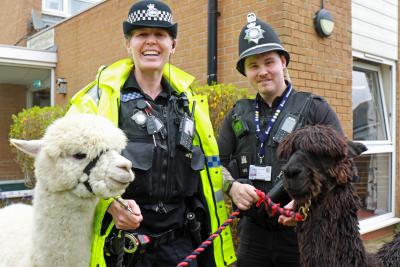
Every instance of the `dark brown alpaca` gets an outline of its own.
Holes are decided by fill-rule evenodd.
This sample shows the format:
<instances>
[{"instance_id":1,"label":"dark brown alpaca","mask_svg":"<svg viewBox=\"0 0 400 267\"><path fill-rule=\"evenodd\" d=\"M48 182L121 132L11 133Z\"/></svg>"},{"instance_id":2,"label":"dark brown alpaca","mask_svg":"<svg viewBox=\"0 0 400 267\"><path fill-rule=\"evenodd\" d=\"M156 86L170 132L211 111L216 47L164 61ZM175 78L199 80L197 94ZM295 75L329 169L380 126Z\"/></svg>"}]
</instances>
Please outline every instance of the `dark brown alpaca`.
<instances>
[{"instance_id":1,"label":"dark brown alpaca","mask_svg":"<svg viewBox=\"0 0 400 267\"><path fill-rule=\"evenodd\" d=\"M393 265L382 259L383 265L373 256L367 256L359 233L357 211L360 207L360 202L355 190L350 182L354 174L352 159L366 150L365 146L359 143L347 141L332 128L324 126L307 126L294 132L279 145L278 152L279 158L288 160L283 169L285 188L295 201L295 210L309 202L311 206L306 220L297 224L297 231L300 253L300 266L320 267L395 266L400 266L399 262ZM400 250L400 242L396 242L395 247ZM384 254L383 249L379 252Z\"/></svg>"}]
</instances>

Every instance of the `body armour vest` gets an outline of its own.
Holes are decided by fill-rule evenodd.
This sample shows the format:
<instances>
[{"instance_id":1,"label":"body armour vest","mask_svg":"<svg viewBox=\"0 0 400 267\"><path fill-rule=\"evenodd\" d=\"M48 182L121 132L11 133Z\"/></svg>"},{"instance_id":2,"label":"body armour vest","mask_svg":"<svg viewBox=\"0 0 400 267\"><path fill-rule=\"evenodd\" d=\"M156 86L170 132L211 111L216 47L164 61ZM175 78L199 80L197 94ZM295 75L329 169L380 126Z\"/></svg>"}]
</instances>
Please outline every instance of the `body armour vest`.
<instances>
[{"instance_id":1,"label":"body armour vest","mask_svg":"<svg viewBox=\"0 0 400 267\"><path fill-rule=\"evenodd\" d=\"M140 204L148 204L160 202L171 204L181 202L184 197L193 195L197 189L199 182L199 172L204 166L204 156L200 148L194 146L191 151L186 151L176 145L176 141L180 125L184 112L177 96L170 96L166 103L161 105L151 104L151 114L146 114L143 107L144 100L143 96L139 96L132 99L125 100L121 97L119 117L119 128L123 130L128 138L128 143L122 154L132 162L135 179L128 187L123 197L134 199ZM164 130L153 135L148 133L146 123L134 118L136 113L141 113L142 117L154 116L162 123ZM165 206L165 212L168 212L168 206Z\"/></svg>"},{"instance_id":2,"label":"body armour vest","mask_svg":"<svg viewBox=\"0 0 400 267\"><path fill-rule=\"evenodd\" d=\"M309 110L309 105L313 95L305 92L297 92L293 90L287 102L275 123L264 145L265 150L265 154L263 158L258 157L259 147L259 142L256 133L256 127L254 121L254 99L242 99L236 102L234 109L233 116L239 119L248 126L248 132L240 137L236 136L236 149L229 164L229 169L236 168L233 172L239 175L234 178L248 179L249 175L249 165L266 166L271 166L271 181L252 180L253 185L264 192L269 192L272 187L278 182L281 169L285 162L277 160L276 149L279 144L276 137L278 129L282 127L281 124L284 118L289 115L297 119L297 123L294 129L304 126L306 119L305 117ZM267 116L264 112L260 112L260 128L261 132L265 131L266 125L271 118L273 113ZM285 193L279 200L280 204L285 204L290 201L290 197Z\"/></svg>"}]
</instances>

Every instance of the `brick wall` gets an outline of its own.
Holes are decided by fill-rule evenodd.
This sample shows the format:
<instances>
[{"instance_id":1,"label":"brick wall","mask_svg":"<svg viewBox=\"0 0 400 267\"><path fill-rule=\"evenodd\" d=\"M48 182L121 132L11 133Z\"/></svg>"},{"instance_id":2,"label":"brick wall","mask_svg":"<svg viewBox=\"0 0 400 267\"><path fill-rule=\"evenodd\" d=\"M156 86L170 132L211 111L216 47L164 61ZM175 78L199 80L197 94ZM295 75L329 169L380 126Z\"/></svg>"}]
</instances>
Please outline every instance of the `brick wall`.
<instances>
[{"instance_id":1,"label":"brick wall","mask_svg":"<svg viewBox=\"0 0 400 267\"><path fill-rule=\"evenodd\" d=\"M241 29L246 23L246 13L255 12L257 17L269 23L278 33L284 46L289 52L291 56L291 61L289 65L289 73L295 88L305 91L309 91L322 96L328 101L337 113L347 136L351 137L352 131L351 92L351 74L352 66L351 43L351 1L344 0L327 2L325 7L331 12L335 20L335 27L333 35L328 38L318 37L313 27L313 16L320 8L321 1L309 0L302 1L298 0L270 1L245 1L226 0L218 2L221 15L219 19L219 30L218 73L219 81L225 83L233 83L240 87L247 87L247 81L234 69L238 56L238 36Z\"/></svg>"},{"instance_id":2,"label":"brick wall","mask_svg":"<svg viewBox=\"0 0 400 267\"><path fill-rule=\"evenodd\" d=\"M26 104L26 88L22 86L12 85L0 84L0 97L1 101L0 110L0 122L1 120L0 129L0 180L21 179L23 176L19 168L14 159L14 155L11 151L8 139L8 134L11 121L11 115L15 114L25 108Z\"/></svg>"},{"instance_id":3,"label":"brick wall","mask_svg":"<svg viewBox=\"0 0 400 267\"><path fill-rule=\"evenodd\" d=\"M56 96L56 103L65 104L68 98L94 78L98 67L104 64L109 64L117 60L128 56L125 46L125 41L122 30L122 23L126 18L133 1L119 0L109 0L79 15L56 26L56 43L58 47L58 64L55 76L67 78L69 91L67 96ZM205 2L192 0L174 0L165 2L169 4L173 11L174 19L178 24L177 51L171 58L171 63L176 65L195 76L202 83L206 83L207 67L207 8Z\"/></svg>"},{"instance_id":4,"label":"brick wall","mask_svg":"<svg viewBox=\"0 0 400 267\"><path fill-rule=\"evenodd\" d=\"M326 8L331 11L336 23L333 36L326 38L321 38L316 35L313 25L313 16L320 7L320 0L293 0L251 1L221 0L217 3L220 14L218 21L218 81L222 83L232 83L240 87L247 87L247 80L236 71L235 67L238 56L238 34L246 22L247 12L255 12L257 16L271 24L280 35L284 45L291 54L292 59L288 69L295 87L301 90L310 91L326 98L338 114L347 135L351 138L352 130L351 93L351 71L352 67L351 44L351 1L343 0L326 3ZM121 24L125 18L131 4L121 0L109 0L88 11L61 24L56 27L56 42L58 46L59 63L56 72L57 77L66 77L68 81L69 94L65 96L57 96L56 102L62 104L73 94L93 78L99 66L127 56L122 33ZM186 0L172 0L167 2L173 10L175 18L179 26L177 51L170 61L196 77L201 85L207 81L207 5L206 1Z\"/></svg>"},{"instance_id":5,"label":"brick wall","mask_svg":"<svg viewBox=\"0 0 400 267\"><path fill-rule=\"evenodd\" d=\"M0 44L13 45L20 41L18 45L24 46L26 43L24 36L32 33L31 18L31 12L32 8L36 10L41 10L41 0L1 0L0 17L0 25L2 25L0 37Z\"/></svg>"}]
</instances>

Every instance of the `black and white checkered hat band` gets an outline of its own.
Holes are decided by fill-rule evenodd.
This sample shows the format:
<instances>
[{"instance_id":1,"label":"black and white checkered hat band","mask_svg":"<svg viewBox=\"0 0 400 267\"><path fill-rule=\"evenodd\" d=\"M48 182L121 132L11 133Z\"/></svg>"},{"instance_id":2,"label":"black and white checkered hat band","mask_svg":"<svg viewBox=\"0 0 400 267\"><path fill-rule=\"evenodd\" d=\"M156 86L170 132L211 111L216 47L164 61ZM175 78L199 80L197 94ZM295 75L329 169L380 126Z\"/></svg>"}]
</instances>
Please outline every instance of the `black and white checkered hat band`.
<instances>
[{"instance_id":1,"label":"black and white checkered hat band","mask_svg":"<svg viewBox=\"0 0 400 267\"><path fill-rule=\"evenodd\" d=\"M137 10L132 13L129 14L127 21L130 23L132 23L142 21L165 21L171 23L172 23L172 15L170 12L162 11L158 11L160 12L156 15L150 16L149 15L147 11L149 10Z\"/></svg>"}]
</instances>

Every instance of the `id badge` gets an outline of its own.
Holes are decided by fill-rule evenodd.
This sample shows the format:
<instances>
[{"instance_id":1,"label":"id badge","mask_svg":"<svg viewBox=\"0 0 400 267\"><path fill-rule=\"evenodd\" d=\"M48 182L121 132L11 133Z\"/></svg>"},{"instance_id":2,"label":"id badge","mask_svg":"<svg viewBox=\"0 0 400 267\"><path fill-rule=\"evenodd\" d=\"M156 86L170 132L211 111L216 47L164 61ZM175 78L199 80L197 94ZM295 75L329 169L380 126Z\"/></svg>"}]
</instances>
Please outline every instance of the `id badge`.
<instances>
[{"instance_id":1,"label":"id badge","mask_svg":"<svg viewBox=\"0 0 400 267\"><path fill-rule=\"evenodd\" d=\"M272 167L270 166L260 166L250 165L249 170L249 178L250 180L254 180L271 181L271 173Z\"/></svg>"}]
</instances>

